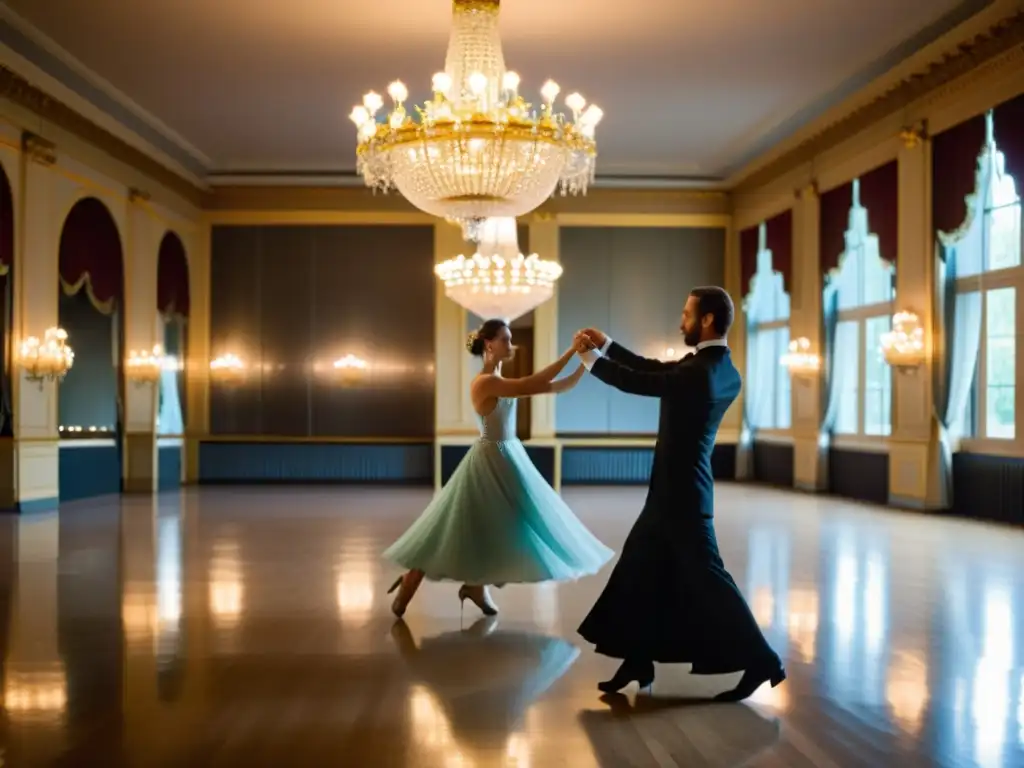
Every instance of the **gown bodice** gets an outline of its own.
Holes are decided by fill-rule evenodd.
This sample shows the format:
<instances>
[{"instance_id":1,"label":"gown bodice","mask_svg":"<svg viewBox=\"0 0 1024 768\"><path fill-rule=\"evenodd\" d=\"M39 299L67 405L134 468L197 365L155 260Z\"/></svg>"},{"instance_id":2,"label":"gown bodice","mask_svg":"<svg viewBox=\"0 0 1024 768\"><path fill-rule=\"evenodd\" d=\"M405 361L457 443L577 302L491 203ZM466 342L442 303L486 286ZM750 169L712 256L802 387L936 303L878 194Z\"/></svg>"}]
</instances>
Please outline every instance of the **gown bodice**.
<instances>
[{"instance_id":1,"label":"gown bodice","mask_svg":"<svg viewBox=\"0 0 1024 768\"><path fill-rule=\"evenodd\" d=\"M496 405L490 413L485 416L477 415L481 439L494 442L516 440L516 398L498 398Z\"/></svg>"}]
</instances>

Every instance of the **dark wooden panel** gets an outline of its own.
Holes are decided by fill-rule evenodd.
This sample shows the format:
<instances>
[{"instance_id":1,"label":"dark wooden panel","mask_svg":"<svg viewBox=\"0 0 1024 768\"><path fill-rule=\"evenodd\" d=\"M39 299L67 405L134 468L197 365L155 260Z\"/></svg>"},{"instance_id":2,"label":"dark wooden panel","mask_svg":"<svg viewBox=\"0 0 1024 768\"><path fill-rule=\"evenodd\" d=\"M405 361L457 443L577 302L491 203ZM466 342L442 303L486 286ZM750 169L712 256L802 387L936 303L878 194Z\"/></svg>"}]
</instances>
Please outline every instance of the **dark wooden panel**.
<instances>
[{"instance_id":1,"label":"dark wooden panel","mask_svg":"<svg viewBox=\"0 0 1024 768\"><path fill-rule=\"evenodd\" d=\"M1016 524L1024 524L1024 459L965 453L956 453L953 458L953 513L967 517Z\"/></svg>"},{"instance_id":2,"label":"dark wooden panel","mask_svg":"<svg viewBox=\"0 0 1024 768\"><path fill-rule=\"evenodd\" d=\"M772 443L755 441L753 447L754 479L759 482L782 487L792 487L794 478L794 450L792 445L788 444Z\"/></svg>"},{"instance_id":3,"label":"dark wooden panel","mask_svg":"<svg viewBox=\"0 0 1024 768\"><path fill-rule=\"evenodd\" d=\"M214 442L203 442L200 447L200 482L204 484L234 484L257 483L296 484L306 483L401 484L430 484L433 479L433 448L431 444L377 444L369 445L290 442L276 443Z\"/></svg>"},{"instance_id":4,"label":"dark wooden panel","mask_svg":"<svg viewBox=\"0 0 1024 768\"><path fill-rule=\"evenodd\" d=\"M829 453L829 492L842 497L883 505L887 504L889 499L889 458L887 453L849 450L832 448Z\"/></svg>"},{"instance_id":5,"label":"dark wooden panel","mask_svg":"<svg viewBox=\"0 0 1024 768\"><path fill-rule=\"evenodd\" d=\"M433 231L431 227L332 226L298 227L216 227L213 232L211 334L213 356L234 350L251 364L246 383L231 387L214 382L211 394L211 431L216 434L340 437L433 437L434 425L434 314ZM332 363L349 353L369 362L370 368L357 382L340 382Z\"/></svg>"},{"instance_id":6,"label":"dark wooden panel","mask_svg":"<svg viewBox=\"0 0 1024 768\"><path fill-rule=\"evenodd\" d=\"M94 446L90 445L62 445L59 450L59 501L64 502L110 494L119 494L121 490L121 466L118 448L114 444Z\"/></svg>"},{"instance_id":7,"label":"dark wooden panel","mask_svg":"<svg viewBox=\"0 0 1024 768\"><path fill-rule=\"evenodd\" d=\"M573 447L569 446L562 449L562 485L648 485L654 453L654 448L609 447L598 446ZM733 480L735 475L735 444L716 444L712 457L712 475L717 480Z\"/></svg>"}]
</instances>

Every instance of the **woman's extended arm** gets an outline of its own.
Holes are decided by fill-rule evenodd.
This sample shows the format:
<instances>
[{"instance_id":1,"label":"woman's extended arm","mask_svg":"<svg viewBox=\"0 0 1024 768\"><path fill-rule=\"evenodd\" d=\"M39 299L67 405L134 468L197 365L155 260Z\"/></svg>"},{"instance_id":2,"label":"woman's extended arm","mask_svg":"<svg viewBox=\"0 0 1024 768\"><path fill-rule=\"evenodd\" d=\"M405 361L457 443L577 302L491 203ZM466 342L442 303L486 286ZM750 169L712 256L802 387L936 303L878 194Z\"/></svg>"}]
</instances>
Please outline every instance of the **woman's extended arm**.
<instances>
[{"instance_id":1,"label":"woman's extended arm","mask_svg":"<svg viewBox=\"0 0 1024 768\"><path fill-rule=\"evenodd\" d=\"M586 371L586 367L581 363L573 373L566 377L553 381L551 391L554 394L564 393L574 388L578 383Z\"/></svg>"},{"instance_id":2,"label":"woman's extended arm","mask_svg":"<svg viewBox=\"0 0 1024 768\"><path fill-rule=\"evenodd\" d=\"M483 376L476 380L474 387L478 388L478 395L484 399L492 397L524 397L556 391L553 380L575 354L577 350L573 346L553 363L532 375L520 378L506 379L499 376Z\"/></svg>"}]
</instances>

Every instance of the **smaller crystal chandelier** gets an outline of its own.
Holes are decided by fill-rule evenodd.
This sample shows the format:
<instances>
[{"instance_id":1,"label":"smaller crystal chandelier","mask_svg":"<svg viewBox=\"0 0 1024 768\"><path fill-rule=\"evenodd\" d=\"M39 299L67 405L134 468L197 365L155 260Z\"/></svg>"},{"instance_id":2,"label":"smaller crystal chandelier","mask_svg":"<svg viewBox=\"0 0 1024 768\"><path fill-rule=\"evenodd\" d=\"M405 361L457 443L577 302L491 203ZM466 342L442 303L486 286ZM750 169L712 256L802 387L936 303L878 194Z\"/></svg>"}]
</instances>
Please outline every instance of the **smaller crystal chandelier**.
<instances>
[{"instance_id":1,"label":"smaller crystal chandelier","mask_svg":"<svg viewBox=\"0 0 1024 768\"><path fill-rule=\"evenodd\" d=\"M153 385L159 382L163 371L169 369L174 370L175 362L173 358L169 359L164 353L161 345L154 345L151 351L130 351L125 364L125 377L137 385Z\"/></svg>"},{"instance_id":2,"label":"smaller crystal chandelier","mask_svg":"<svg viewBox=\"0 0 1024 768\"><path fill-rule=\"evenodd\" d=\"M809 339L804 336L790 342L788 352L781 357L780 364L787 368L792 376L801 377L811 377L817 375L821 368L822 361L820 356L811 352L811 345Z\"/></svg>"},{"instance_id":3,"label":"smaller crystal chandelier","mask_svg":"<svg viewBox=\"0 0 1024 768\"><path fill-rule=\"evenodd\" d=\"M36 337L28 337L21 343L19 359L28 380L41 384L46 380L61 382L74 364L74 352L67 342L68 335L64 329L57 327L46 329L42 342Z\"/></svg>"},{"instance_id":4,"label":"smaller crystal chandelier","mask_svg":"<svg viewBox=\"0 0 1024 768\"><path fill-rule=\"evenodd\" d=\"M892 367L902 372L911 372L924 364L925 357L924 330L916 313L908 311L901 311L893 315L892 322L893 329L881 336L881 346L884 359Z\"/></svg>"},{"instance_id":5,"label":"smaller crystal chandelier","mask_svg":"<svg viewBox=\"0 0 1024 768\"><path fill-rule=\"evenodd\" d=\"M553 296L555 283L562 274L562 267L556 262L543 260L536 254L525 256L519 251L516 222L513 218L494 218L483 221L477 252L467 259L463 254L435 266L435 273L444 282L447 296L461 306L481 318L501 318L509 322L526 314Z\"/></svg>"}]
</instances>

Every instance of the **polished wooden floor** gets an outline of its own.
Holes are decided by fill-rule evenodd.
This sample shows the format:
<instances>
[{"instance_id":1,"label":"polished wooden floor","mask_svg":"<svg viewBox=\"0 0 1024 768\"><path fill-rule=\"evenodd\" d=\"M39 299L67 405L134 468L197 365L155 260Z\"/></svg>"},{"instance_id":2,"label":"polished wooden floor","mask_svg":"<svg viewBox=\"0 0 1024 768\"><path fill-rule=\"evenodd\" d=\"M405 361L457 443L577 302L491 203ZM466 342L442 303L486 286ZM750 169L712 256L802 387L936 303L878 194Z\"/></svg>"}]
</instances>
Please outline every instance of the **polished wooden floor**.
<instances>
[{"instance_id":1,"label":"polished wooden floor","mask_svg":"<svg viewBox=\"0 0 1024 768\"><path fill-rule=\"evenodd\" d=\"M0 724L0 764L88 766L410 766L415 768L646 766L980 766L1024 766L1024 532L751 487L720 485L718 527L724 557L770 638L788 665L789 681L741 705L694 703L693 697L731 688L737 677L690 679L685 668L660 668L653 694L601 701L593 685L616 666L584 645L574 630L603 585L606 574L565 585L511 586L494 593L502 615L485 621L468 602L463 616L452 584L425 584L402 623L393 622L385 589L396 574L378 555L428 501L428 491L373 489L203 489L149 499L109 499L66 505L59 517L0 518L4 711ZM612 547L619 547L643 500L640 489L567 490L566 497L590 528Z\"/></svg>"}]
</instances>

